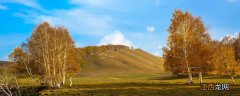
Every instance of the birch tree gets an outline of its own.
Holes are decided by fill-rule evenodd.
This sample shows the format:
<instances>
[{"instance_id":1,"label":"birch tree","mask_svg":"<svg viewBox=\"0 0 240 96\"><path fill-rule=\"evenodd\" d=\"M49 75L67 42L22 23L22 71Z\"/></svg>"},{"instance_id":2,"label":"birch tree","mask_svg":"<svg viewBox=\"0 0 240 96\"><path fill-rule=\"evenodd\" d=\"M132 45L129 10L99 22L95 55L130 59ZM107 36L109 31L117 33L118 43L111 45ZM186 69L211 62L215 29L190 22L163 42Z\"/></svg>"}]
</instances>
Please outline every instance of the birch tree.
<instances>
[{"instance_id":1,"label":"birch tree","mask_svg":"<svg viewBox=\"0 0 240 96\"><path fill-rule=\"evenodd\" d=\"M37 69L35 68L31 65L30 65L32 62L29 56L28 57L28 53L23 50L22 48L18 47L16 48L15 48L13 52L9 55L9 61L14 62L14 63L15 64L11 65L13 73L18 73L18 75L23 74L28 74L34 83L36 81L33 78L32 70L33 70ZM30 70L29 66L32 66Z\"/></svg>"},{"instance_id":2,"label":"birch tree","mask_svg":"<svg viewBox=\"0 0 240 96\"><path fill-rule=\"evenodd\" d=\"M3 71L1 72L0 73L0 94L2 91L4 95L5 94L4 96L6 95L7 96L21 96L20 88L17 81L17 77L13 74L10 73L9 70L7 72L6 69L0 69L1 70ZM0 95L2 95L1 93Z\"/></svg>"},{"instance_id":3,"label":"birch tree","mask_svg":"<svg viewBox=\"0 0 240 96\"><path fill-rule=\"evenodd\" d=\"M28 42L28 47L30 55L33 56L36 64L39 65L39 71L44 72L40 75L42 75L44 81L52 86L55 86L60 87L60 85L65 83L65 80L68 75L71 74L77 73L80 69L80 62L77 57L76 52L76 50L74 42L70 36L67 30L63 27L51 27L47 22L40 24L30 38Z\"/></svg>"},{"instance_id":4,"label":"birch tree","mask_svg":"<svg viewBox=\"0 0 240 96\"><path fill-rule=\"evenodd\" d=\"M28 66L27 70L33 70L35 71L31 73L34 75L40 76L40 81L41 83L50 85L52 87L61 87L62 84L65 84L66 78L75 74L77 74L80 69L80 62L81 62L77 55L77 50L75 46L74 42L70 36L67 29L61 26L55 27L50 26L46 21L38 26L26 43L22 46L25 52L24 54L26 54L28 58L23 58L26 59L31 59L28 61L31 61L29 66ZM27 61L29 60L24 60Z\"/></svg>"},{"instance_id":5,"label":"birch tree","mask_svg":"<svg viewBox=\"0 0 240 96\"><path fill-rule=\"evenodd\" d=\"M240 63L240 31L237 35L237 36L234 41L233 44L233 45L235 52L235 56L236 60L238 63L239 65Z\"/></svg>"},{"instance_id":6,"label":"birch tree","mask_svg":"<svg viewBox=\"0 0 240 96\"><path fill-rule=\"evenodd\" d=\"M233 43L234 45L234 39L230 37L224 37L223 40L219 41L216 41L217 44L215 49L213 61L214 63L214 72L212 73L217 74L224 76L222 75L229 75L231 78L231 82L233 83L235 82L234 77L238 75L239 74L239 70L240 66L237 62L234 48Z\"/></svg>"},{"instance_id":7,"label":"birch tree","mask_svg":"<svg viewBox=\"0 0 240 96\"><path fill-rule=\"evenodd\" d=\"M196 54L196 52L201 52L202 54L201 48L204 44L209 42L210 41L210 37L206 30L206 29L200 17L196 17L192 16L189 12L183 12L177 9L173 15L173 19L171 20L171 24L168 30L169 34L168 41L168 47L163 48L165 61L164 65L167 70L172 72L175 74L187 74L188 78L187 83L190 84L193 82L192 79L192 69L198 69L199 73L202 66L198 65L202 65L201 54Z\"/></svg>"}]
</instances>

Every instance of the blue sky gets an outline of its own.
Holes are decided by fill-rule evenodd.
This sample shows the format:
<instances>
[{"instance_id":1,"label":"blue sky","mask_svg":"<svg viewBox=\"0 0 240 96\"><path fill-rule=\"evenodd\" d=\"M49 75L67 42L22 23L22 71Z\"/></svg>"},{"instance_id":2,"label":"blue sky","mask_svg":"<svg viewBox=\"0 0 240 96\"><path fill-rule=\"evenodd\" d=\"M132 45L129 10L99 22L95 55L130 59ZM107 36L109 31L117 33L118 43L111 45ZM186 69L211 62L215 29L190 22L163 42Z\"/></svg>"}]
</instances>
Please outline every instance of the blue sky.
<instances>
[{"instance_id":1,"label":"blue sky","mask_svg":"<svg viewBox=\"0 0 240 96\"><path fill-rule=\"evenodd\" d=\"M161 56L162 52L161 50L162 46L166 46L166 42L168 34L167 30L170 24L170 20L175 9L179 9L191 12L195 17L200 15L213 39L219 40L226 35L235 36L240 30L240 0L0 0L0 60L7 60L7 56L12 52L15 47L19 46L30 36L32 32L40 22L47 21L52 25L62 25L66 27L75 41L77 46L80 47L91 45L116 44L122 44L135 47L140 48L153 54Z\"/></svg>"}]
</instances>

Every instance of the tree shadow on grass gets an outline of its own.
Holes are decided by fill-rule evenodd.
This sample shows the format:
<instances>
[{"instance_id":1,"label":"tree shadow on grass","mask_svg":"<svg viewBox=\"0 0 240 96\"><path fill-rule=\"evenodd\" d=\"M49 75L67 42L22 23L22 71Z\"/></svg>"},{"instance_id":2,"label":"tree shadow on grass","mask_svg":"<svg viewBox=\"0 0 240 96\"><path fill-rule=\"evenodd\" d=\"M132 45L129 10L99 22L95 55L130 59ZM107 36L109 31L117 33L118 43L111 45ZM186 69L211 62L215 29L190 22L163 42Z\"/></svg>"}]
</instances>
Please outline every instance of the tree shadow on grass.
<instances>
[{"instance_id":1,"label":"tree shadow on grass","mask_svg":"<svg viewBox=\"0 0 240 96\"><path fill-rule=\"evenodd\" d=\"M195 84L187 85L180 82L178 83L172 84L164 82L149 82L151 83L147 82L129 82L125 83L118 83L102 84L85 84L79 85L75 85L71 88L119 88L123 87L121 88L126 87L165 87L163 86L176 87L191 86L198 86L198 84Z\"/></svg>"},{"instance_id":2,"label":"tree shadow on grass","mask_svg":"<svg viewBox=\"0 0 240 96\"><path fill-rule=\"evenodd\" d=\"M180 79L187 78L187 76L178 76L174 75L170 75L168 76L163 76L157 77L147 78L150 80L169 80Z\"/></svg>"},{"instance_id":3,"label":"tree shadow on grass","mask_svg":"<svg viewBox=\"0 0 240 96\"><path fill-rule=\"evenodd\" d=\"M93 96L120 96L118 95L125 96L133 96L131 95L138 96L153 96L151 95L158 96L163 96L161 95L168 96L190 96L188 95L199 96L205 95L209 96L222 95L235 94L240 95L240 92L238 91L240 88L234 87L231 90L227 91L201 91L199 86L195 84L191 85L177 84L168 84L156 83L151 84L142 82L131 82L127 83L122 83L104 84L100 84L82 85L74 86L70 88L66 88L64 91L61 89L57 89L54 92L55 96L56 94L60 95L59 94L66 96L74 95Z\"/></svg>"},{"instance_id":4,"label":"tree shadow on grass","mask_svg":"<svg viewBox=\"0 0 240 96\"><path fill-rule=\"evenodd\" d=\"M220 75L210 75L202 77L205 79L231 79L231 76L227 75L222 76ZM240 76L235 76L234 78L236 79L240 79Z\"/></svg>"}]
</instances>

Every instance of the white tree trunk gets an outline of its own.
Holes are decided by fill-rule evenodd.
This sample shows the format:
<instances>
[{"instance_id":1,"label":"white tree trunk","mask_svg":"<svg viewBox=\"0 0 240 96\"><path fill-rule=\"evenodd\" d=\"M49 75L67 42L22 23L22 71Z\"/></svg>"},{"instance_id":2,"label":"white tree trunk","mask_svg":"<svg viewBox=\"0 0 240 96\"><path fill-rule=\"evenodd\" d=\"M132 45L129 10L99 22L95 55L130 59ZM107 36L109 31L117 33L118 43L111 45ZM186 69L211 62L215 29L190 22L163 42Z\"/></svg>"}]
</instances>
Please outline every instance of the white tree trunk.
<instances>
[{"instance_id":1,"label":"white tree trunk","mask_svg":"<svg viewBox=\"0 0 240 96\"><path fill-rule=\"evenodd\" d=\"M57 83L57 87L60 88L61 87L61 83Z\"/></svg>"},{"instance_id":2,"label":"white tree trunk","mask_svg":"<svg viewBox=\"0 0 240 96\"><path fill-rule=\"evenodd\" d=\"M70 88L72 85L72 78L70 77L69 81L70 79Z\"/></svg>"},{"instance_id":3,"label":"white tree trunk","mask_svg":"<svg viewBox=\"0 0 240 96\"><path fill-rule=\"evenodd\" d=\"M31 70L29 69L27 65L28 63L29 65L29 58L27 58L27 63L26 65L26 61L24 64L28 74L33 82L35 82L35 81L32 76Z\"/></svg>"},{"instance_id":4,"label":"white tree trunk","mask_svg":"<svg viewBox=\"0 0 240 96\"><path fill-rule=\"evenodd\" d=\"M190 84L193 83L191 70L188 66L188 82L186 83Z\"/></svg>"},{"instance_id":5,"label":"white tree trunk","mask_svg":"<svg viewBox=\"0 0 240 96\"><path fill-rule=\"evenodd\" d=\"M200 84L203 83L202 74L202 72L199 72L199 82Z\"/></svg>"},{"instance_id":6,"label":"white tree trunk","mask_svg":"<svg viewBox=\"0 0 240 96\"><path fill-rule=\"evenodd\" d=\"M63 74L63 77L62 84L65 84L65 80L66 80L65 74Z\"/></svg>"},{"instance_id":7,"label":"white tree trunk","mask_svg":"<svg viewBox=\"0 0 240 96\"><path fill-rule=\"evenodd\" d=\"M0 85L0 91L4 92L6 94L3 96L7 95L8 96L21 96L20 91L19 84L18 86L17 78L14 76L10 76L5 73L1 74L0 75L0 82L1 80ZM13 92L12 88L13 89L16 88L16 92L15 89ZM13 94L14 92L15 94L16 95ZM4 95L2 94L0 94L0 95Z\"/></svg>"},{"instance_id":8,"label":"white tree trunk","mask_svg":"<svg viewBox=\"0 0 240 96\"><path fill-rule=\"evenodd\" d=\"M234 83L235 82L234 77L234 75L231 75L232 83Z\"/></svg>"},{"instance_id":9,"label":"white tree trunk","mask_svg":"<svg viewBox=\"0 0 240 96\"><path fill-rule=\"evenodd\" d=\"M191 68L188 61L189 54L188 50L189 52L188 48L189 44L187 40L188 36L187 30L185 27L183 30L183 46L184 56L185 64L187 69L188 75L188 79L187 84L192 84L193 82L192 77ZM184 25L186 25L186 22L184 22Z\"/></svg>"}]
</instances>

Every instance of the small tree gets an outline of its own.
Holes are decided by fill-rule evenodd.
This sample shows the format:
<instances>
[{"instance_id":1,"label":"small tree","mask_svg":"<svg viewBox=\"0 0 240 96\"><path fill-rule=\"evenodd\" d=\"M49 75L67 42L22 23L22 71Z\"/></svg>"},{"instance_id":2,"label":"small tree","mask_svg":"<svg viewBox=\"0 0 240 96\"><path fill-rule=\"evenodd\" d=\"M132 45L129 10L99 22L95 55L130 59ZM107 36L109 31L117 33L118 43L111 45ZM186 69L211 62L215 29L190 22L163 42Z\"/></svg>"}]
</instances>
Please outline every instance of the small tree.
<instances>
[{"instance_id":1,"label":"small tree","mask_svg":"<svg viewBox=\"0 0 240 96\"><path fill-rule=\"evenodd\" d=\"M18 84L16 75L12 74L11 73L9 70L4 70L7 68L3 69L5 68L0 68L1 72L0 73L0 93L1 91L7 96L21 96L20 88Z\"/></svg>"},{"instance_id":2,"label":"small tree","mask_svg":"<svg viewBox=\"0 0 240 96\"><path fill-rule=\"evenodd\" d=\"M27 52L25 52L22 48L18 47L16 48L15 48L13 52L9 55L9 60L12 62L14 62L13 66L12 64L11 66L13 70L11 70L15 73L22 74L28 74L31 78L34 83L35 81L32 76L32 70L34 70L37 68L30 65L32 61L31 61L30 57L29 57ZM28 67L31 66L31 69Z\"/></svg>"},{"instance_id":3,"label":"small tree","mask_svg":"<svg viewBox=\"0 0 240 96\"><path fill-rule=\"evenodd\" d=\"M219 59L218 61L220 61L218 64L220 70L218 71L222 74L226 74L231 76L232 82L233 84L234 82L234 78L239 72L239 67L240 67L237 63L235 55L235 52L233 44L234 44L234 39L228 36L226 38L225 36L221 42L219 42L221 46L219 50L220 50Z\"/></svg>"}]
</instances>

